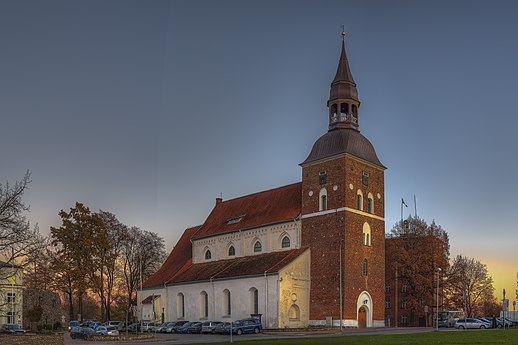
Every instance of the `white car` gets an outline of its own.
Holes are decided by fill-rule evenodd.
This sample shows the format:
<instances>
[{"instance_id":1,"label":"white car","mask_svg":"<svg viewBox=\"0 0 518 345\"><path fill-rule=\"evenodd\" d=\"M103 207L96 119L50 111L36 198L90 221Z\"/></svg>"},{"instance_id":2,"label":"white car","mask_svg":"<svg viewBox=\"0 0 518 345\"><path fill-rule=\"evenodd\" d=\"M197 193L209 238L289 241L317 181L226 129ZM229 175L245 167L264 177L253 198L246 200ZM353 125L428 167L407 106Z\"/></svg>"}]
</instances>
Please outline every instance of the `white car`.
<instances>
[{"instance_id":1,"label":"white car","mask_svg":"<svg viewBox=\"0 0 518 345\"><path fill-rule=\"evenodd\" d=\"M460 329L482 329L491 328L491 324L478 319L472 318L461 318L457 320L455 324L455 328Z\"/></svg>"},{"instance_id":2,"label":"white car","mask_svg":"<svg viewBox=\"0 0 518 345\"><path fill-rule=\"evenodd\" d=\"M118 336L119 334L119 332L116 327L112 326L98 326L96 329L96 333L100 335L107 336Z\"/></svg>"}]
</instances>

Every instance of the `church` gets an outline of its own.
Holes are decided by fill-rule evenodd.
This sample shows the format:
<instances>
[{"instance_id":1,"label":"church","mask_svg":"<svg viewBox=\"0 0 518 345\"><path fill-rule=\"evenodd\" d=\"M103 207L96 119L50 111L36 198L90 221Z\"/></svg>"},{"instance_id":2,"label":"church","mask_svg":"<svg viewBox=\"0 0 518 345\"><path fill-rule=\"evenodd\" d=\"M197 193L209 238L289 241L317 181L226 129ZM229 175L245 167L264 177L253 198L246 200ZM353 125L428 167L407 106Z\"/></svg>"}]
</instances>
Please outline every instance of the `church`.
<instances>
[{"instance_id":1,"label":"church","mask_svg":"<svg viewBox=\"0 0 518 345\"><path fill-rule=\"evenodd\" d=\"M302 328L310 326L384 327L385 283L384 166L378 158L373 146L360 131L360 103L356 84L349 68L343 33L341 53L327 102L328 114L321 117L329 122L328 131L315 141L306 159L301 163L302 177L300 182L228 200L216 199L214 207L202 225L186 229L162 267L144 283L138 297L139 319L148 321L173 320L201 321L206 320L232 321L253 316L260 317L265 328Z\"/></svg>"}]
</instances>

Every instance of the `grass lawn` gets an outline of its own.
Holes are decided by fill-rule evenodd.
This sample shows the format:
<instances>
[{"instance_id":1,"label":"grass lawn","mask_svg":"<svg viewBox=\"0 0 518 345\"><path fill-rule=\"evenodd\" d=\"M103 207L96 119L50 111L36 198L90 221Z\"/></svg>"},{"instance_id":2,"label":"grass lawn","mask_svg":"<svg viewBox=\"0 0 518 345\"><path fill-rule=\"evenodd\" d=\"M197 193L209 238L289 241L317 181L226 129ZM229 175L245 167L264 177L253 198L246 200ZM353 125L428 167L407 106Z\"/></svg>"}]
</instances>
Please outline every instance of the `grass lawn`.
<instances>
[{"instance_id":1,"label":"grass lawn","mask_svg":"<svg viewBox=\"0 0 518 345\"><path fill-rule=\"evenodd\" d=\"M239 342L239 337L235 335L234 340L240 345L248 344L253 345L302 345L306 344L311 345L357 345L355 344L368 345L431 345L436 344L447 345L468 344L466 345L481 344L507 344L511 345L518 344L518 330L468 330L464 331L449 331L418 333L414 334L388 335L358 336L329 337L315 338L247 341ZM221 345L232 343L213 343Z\"/></svg>"}]
</instances>

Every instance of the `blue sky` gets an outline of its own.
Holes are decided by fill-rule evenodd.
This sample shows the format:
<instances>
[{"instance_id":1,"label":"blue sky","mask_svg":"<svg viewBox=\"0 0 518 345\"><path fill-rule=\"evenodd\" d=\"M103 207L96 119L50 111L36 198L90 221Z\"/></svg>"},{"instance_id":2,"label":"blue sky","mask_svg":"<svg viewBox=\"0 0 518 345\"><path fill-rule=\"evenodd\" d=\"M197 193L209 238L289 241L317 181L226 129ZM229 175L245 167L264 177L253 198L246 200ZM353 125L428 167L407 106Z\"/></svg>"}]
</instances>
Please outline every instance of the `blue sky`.
<instances>
[{"instance_id":1,"label":"blue sky","mask_svg":"<svg viewBox=\"0 0 518 345\"><path fill-rule=\"evenodd\" d=\"M418 215L430 222L434 218L450 235L451 253L472 256L487 264L496 281L499 297L503 287L512 292L518 267L517 234L513 215L518 206L518 162L515 130L518 124L515 102L518 89L517 3L510 1L325 1L0 1L0 119L1 181L15 181L29 168L33 180L25 200L31 205L30 222L39 223L42 233L59 224L58 212L80 200L92 208L114 212L124 223L160 233L170 250L185 227L202 223L221 193L224 200L301 180L300 166L315 140L327 131L327 100L340 53L340 26L345 23L347 52L362 103L359 117L361 131L375 146L380 159L388 168L385 175L386 231L400 218L400 198L404 197L413 212L413 194L417 196Z\"/></svg>"}]
</instances>

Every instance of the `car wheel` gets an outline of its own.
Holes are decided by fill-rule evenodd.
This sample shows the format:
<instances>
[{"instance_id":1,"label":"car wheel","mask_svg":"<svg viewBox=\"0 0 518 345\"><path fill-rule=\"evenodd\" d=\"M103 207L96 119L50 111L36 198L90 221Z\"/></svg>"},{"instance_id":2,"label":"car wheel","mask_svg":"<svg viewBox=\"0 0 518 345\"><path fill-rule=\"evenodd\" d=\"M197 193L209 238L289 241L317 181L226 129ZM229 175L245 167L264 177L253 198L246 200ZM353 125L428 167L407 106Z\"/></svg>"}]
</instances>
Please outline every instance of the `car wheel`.
<instances>
[{"instance_id":1,"label":"car wheel","mask_svg":"<svg viewBox=\"0 0 518 345\"><path fill-rule=\"evenodd\" d=\"M460 329L464 329L464 326L460 325L462 326L457 327Z\"/></svg>"},{"instance_id":2,"label":"car wheel","mask_svg":"<svg viewBox=\"0 0 518 345\"><path fill-rule=\"evenodd\" d=\"M259 328L254 328L254 333L257 334L260 332Z\"/></svg>"},{"instance_id":3,"label":"car wheel","mask_svg":"<svg viewBox=\"0 0 518 345\"><path fill-rule=\"evenodd\" d=\"M498 328L502 328L502 325L500 324L496 327Z\"/></svg>"},{"instance_id":4,"label":"car wheel","mask_svg":"<svg viewBox=\"0 0 518 345\"><path fill-rule=\"evenodd\" d=\"M240 329L238 329L236 333L238 334L236 335L241 335L242 334L242 330Z\"/></svg>"},{"instance_id":5,"label":"car wheel","mask_svg":"<svg viewBox=\"0 0 518 345\"><path fill-rule=\"evenodd\" d=\"M482 326L481 324L480 329L485 329L486 328L483 324Z\"/></svg>"}]
</instances>

